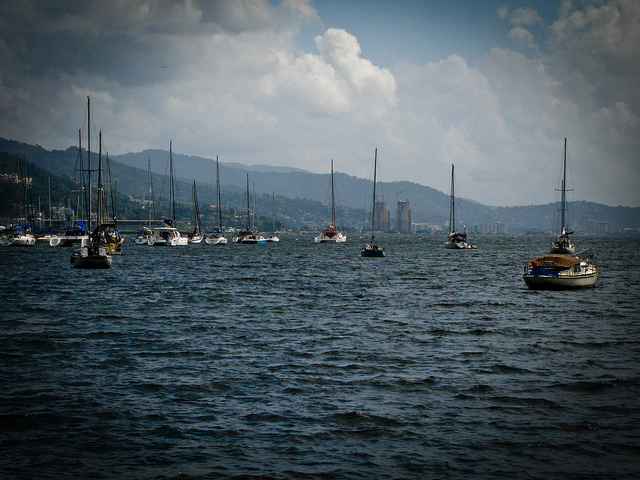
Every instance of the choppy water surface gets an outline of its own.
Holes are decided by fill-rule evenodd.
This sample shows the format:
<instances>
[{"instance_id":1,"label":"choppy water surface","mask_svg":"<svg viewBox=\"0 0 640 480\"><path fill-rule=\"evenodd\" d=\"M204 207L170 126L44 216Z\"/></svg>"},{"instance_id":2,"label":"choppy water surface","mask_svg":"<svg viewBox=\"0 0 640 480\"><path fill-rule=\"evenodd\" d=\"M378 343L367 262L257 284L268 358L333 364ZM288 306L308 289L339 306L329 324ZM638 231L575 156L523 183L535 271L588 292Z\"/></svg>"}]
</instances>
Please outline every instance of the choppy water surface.
<instances>
[{"instance_id":1,"label":"choppy water surface","mask_svg":"<svg viewBox=\"0 0 640 480\"><path fill-rule=\"evenodd\" d=\"M0 478L107 478L130 479L177 478L453 478L628 479L640 477L640 324L638 320L640 239L575 238L578 246L597 250L601 276L595 289L570 292L537 292L527 290L521 278L523 261L546 252L551 238L516 237L476 238L479 250L451 252L442 248L442 239L394 236L382 237L389 256L381 259L362 259L358 253L364 242L352 235L344 245L314 245L312 238L284 237L280 244L154 248L128 243L109 271L85 271L69 268L69 249L45 247L0 249L2 315L0 325Z\"/></svg>"}]
</instances>

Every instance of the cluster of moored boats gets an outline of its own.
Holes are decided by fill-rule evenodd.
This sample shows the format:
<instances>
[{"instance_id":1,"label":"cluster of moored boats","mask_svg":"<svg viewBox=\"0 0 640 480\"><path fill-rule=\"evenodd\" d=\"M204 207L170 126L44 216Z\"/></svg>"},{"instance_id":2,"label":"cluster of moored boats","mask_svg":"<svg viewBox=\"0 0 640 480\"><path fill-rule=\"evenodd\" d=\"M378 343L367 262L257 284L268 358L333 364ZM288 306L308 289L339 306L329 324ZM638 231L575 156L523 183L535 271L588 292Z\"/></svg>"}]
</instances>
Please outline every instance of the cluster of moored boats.
<instances>
[{"instance_id":1,"label":"cluster of moored boats","mask_svg":"<svg viewBox=\"0 0 640 480\"><path fill-rule=\"evenodd\" d=\"M0 238L0 246L32 246L37 243L48 242L50 246L74 246L70 261L72 266L78 268L109 268L112 263L112 256L121 252L123 239L119 233L116 224L107 220L102 175L102 133L100 133L100 146L97 206L96 210L97 222L93 228L90 221L87 229L82 221L58 235L45 234L38 236L32 235L26 225L18 225L4 231ZM581 256L585 251L575 254L575 246L570 237L572 233L565 224L566 188L566 142L565 138L561 204L561 231L552 244L549 254L543 255L526 262L522 278L529 289L564 289L593 287L597 281L598 273L593 253ZM172 146L170 142L170 220L166 220L162 226L142 229L133 239L137 245L160 246L186 246L190 244L227 245L228 239L221 233L220 192L218 162L216 158L216 177L218 201L218 226L210 233L202 233L199 224L198 205L195 181L193 187L194 222L195 230L187 235L182 235L175 226L175 209L173 193L173 175ZM444 247L453 250L468 250L478 248L468 242L465 231L456 231L455 223L454 165L451 166L451 178L449 232ZM232 243L261 245L280 240L275 231L271 236L263 236L252 228L249 200L249 177L247 173L247 224L241 229L233 230ZM333 159L331 165L331 223L314 239L315 243L346 243L347 235L336 228ZM385 257L385 250L383 246L375 242L374 229L375 225L377 148L374 155L374 166L371 229L371 240L361 249L361 257ZM89 136L87 177L87 191L91 193L91 153ZM88 212L92 212L92 195L88 194ZM90 124L90 100L88 99L87 110ZM151 176L151 169L149 164L149 183ZM80 156L83 148L79 148Z\"/></svg>"}]
</instances>

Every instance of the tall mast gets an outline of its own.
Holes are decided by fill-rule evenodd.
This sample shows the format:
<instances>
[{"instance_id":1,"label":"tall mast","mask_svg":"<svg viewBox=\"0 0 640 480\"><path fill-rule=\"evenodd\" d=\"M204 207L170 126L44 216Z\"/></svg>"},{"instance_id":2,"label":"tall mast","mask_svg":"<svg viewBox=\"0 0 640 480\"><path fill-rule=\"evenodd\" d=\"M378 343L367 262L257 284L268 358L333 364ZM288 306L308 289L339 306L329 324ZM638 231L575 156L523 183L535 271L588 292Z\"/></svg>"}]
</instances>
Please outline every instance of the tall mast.
<instances>
[{"instance_id":1,"label":"tall mast","mask_svg":"<svg viewBox=\"0 0 640 480\"><path fill-rule=\"evenodd\" d=\"M154 222L156 221L157 217L156 218L155 205L155 200L153 197L152 181L151 172L150 159L148 159L148 198L151 203L152 203L153 207L153 214ZM151 208L149 208L149 227L151 227Z\"/></svg>"},{"instance_id":2,"label":"tall mast","mask_svg":"<svg viewBox=\"0 0 640 480\"><path fill-rule=\"evenodd\" d=\"M102 162L102 134L100 130L99 135L99 158L98 169L97 202L97 224L98 226L104 222L103 214L105 209L104 200L104 186Z\"/></svg>"},{"instance_id":3,"label":"tall mast","mask_svg":"<svg viewBox=\"0 0 640 480\"><path fill-rule=\"evenodd\" d=\"M172 223L171 225L175 228L175 206L173 180L173 174L172 151L172 141L170 141L170 218Z\"/></svg>"},{"instance_id":4,"label":"tall mast","mask_svg":"<svg viewBox=\"0 0 640 480\"><path fill-rule=\"evenodd\" d=\"M454 183L454 166L452 163L451 183L450 206L450 217L449 221L450 225L450 233L455 232L455 206Z\"/></svg>"},{"instance_id":5,"label":"tall mast","mask_svg":"<svg viewBox=\"0 0 640 480\"><path fill-rule=\"evenodd\" d=\"M88 153L88 168L87 166L88 182L87 184L88 188L88 211L87 215L89 232L92 230L91 225L92 200L91 183L91 158L90 125L90 98L91 97L87 96L87 115L88 121L87 123L88 127L87 129L88 145L87 149Z\"/></svg>"},{"instance_id":6,"label":"tall mast","mask_svg":"<svg viewBox=\"0 0 640 480\"><path fill-rule=\"evenodd\" d=\"M335 228L335 213L334 192L334 183L333 162L333 158L331 161L331 185L332 191L331 189L332 199L332 224Z\"/></svg>"},{"instance_id":7,"label":"tall mast","mask_svg":"<svg viewBox=\"0 0 640 480\"><path fill-rule=\"evenodd\" d=\"M246 176L247 178L247 230L251 230L251 226L250 219L251 219L250 214L250 207L249 188L249 176L248 172Z\"/></svg>"},{"instance_id":8,"label":"tall mast","mask_svg":"<svg viewBox=\"0 0 640 480\"><path fill-rule=\"evenodd\" d=\"M563 178L561 188L561 233L563 234L565 230L565 204L566 196L565 198L566 186L566 156L567 140L565 137L564 147L563 170Z\"/></svg>"},{"instance_id":9,"label":"tall mast","mask_svg":"<svg viewBox=\"0 0 640 480\"><path fill-rule=\"evenodd\" d=\"M373 189L372 212L372 245L374 241L375 221L375 212L376 190L376 183L377 161L377 149L376 147L374 157L374 174Z\"/></svg>"},{"instance_id":10,"label":"tall mast","mask_svg":"<svg viewBox=\"0 0 640 480\"><path fill-rule=\"evenodd\" d=\"M216 182L217 196L218 218L218 228L220 229L222 228L221 223L222 223L221 218L221 204L220 206L221 198L220 188L219 175L219 171L218 156L216 156Z\"/></svg>"}]
</instances>

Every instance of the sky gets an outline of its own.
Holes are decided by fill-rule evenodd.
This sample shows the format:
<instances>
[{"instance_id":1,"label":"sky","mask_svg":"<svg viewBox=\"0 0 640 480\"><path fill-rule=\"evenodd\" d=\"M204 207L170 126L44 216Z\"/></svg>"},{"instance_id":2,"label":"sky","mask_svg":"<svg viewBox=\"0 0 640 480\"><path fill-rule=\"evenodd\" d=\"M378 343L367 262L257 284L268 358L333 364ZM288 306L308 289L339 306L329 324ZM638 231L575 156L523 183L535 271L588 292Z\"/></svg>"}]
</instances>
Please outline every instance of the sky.
<instances>
[{"instance_id":1,"label":"sky","mask_svg":"<svg viewBox=\"0 0 640 480\"><path fill-rule=\"evenodd\" d=\"M566 137L570 199L635 207L640 205L640 0L401 0L395 1L359 0L1 0L0 5L0 137L60 150L78 144L78 130L86 127L87 95L91 98L92 123L103 132L103 149L114 155L173 146L174 152L247 164L295 167L318 173L329 173L331 158L336 171L371 180L374 150L378 149L378 180L386 182L407 180L449 192L452 163L456 168L456 195L488 205L502 206L544 204L556 201Z\"/></svg>"}]
</instances>

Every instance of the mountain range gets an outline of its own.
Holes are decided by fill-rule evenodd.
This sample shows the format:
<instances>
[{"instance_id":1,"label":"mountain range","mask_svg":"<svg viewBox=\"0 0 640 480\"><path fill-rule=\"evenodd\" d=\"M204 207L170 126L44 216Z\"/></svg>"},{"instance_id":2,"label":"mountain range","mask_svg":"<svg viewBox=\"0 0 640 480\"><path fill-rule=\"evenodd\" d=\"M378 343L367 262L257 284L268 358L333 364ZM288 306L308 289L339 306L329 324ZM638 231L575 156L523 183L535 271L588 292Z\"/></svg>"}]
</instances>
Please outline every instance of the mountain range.
<instances>
[{"instance_id":1,"label":"mountain range","mask_svg":"<svg viewBox=\"0 0 640 480\"><path fill-rule=\"evenodd\" d=\"M295 168L227 163L220 159L220 180L224 197L241 198L246 190L247 176L257 195L274 195L303 203L307 201L330 203L330 158L327 162L327 174L318 174ZM478 232L491 231L501 225L499 231L540 233L555 231L554 222L558 221L557 204L504 207L487 206L465 198L456 198L456 224ZM111 178L117 182L118 193L137 198L146 195L148 188L148 169L151 165L153 187L156 198L168 197L168 150L155 149L109 157ZM438 224L445 229L449 216L449 195L430 187L407 181L397 182L381 182L377 183L378 199L384 198L389 205L392 219L395 218L396 200L409 200L413 222ZM569 213L575 233L640 233L640 208L614 207L583 201L569 203ZM174 152L172 155L176 180L177 201L191 203L191 186L195 180L198 190L199 203L215 203L215 159L184 155ZM55 175L74 175L78 153L78 147L50 151L38 146L0 138L0 153L24 156L31 162ZM335 164L334 181L337 201L341 207L369 211L371 202L372 181L339 173L340 164ZM272 207L264 205L264 201L260 211L270 211ZM549 188L550 196L554 195L554 185ZM242 209L242 204L233 207ZM450 186L446 185L442 188L448 190Z\"/></svg>"}]
</instances>

